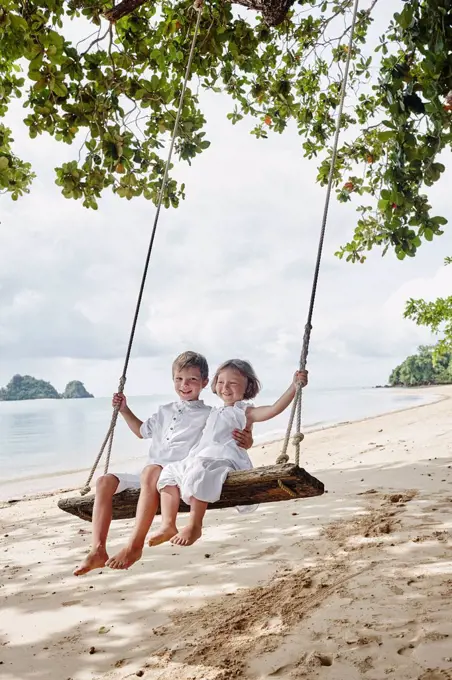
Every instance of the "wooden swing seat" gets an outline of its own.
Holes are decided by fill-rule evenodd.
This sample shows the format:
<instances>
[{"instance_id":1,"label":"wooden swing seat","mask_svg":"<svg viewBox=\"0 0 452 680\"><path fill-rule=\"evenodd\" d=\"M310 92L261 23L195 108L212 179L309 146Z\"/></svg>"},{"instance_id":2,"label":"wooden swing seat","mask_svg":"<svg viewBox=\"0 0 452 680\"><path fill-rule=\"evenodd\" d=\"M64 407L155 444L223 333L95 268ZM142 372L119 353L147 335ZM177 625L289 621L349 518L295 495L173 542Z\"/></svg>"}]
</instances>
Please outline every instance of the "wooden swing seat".
<instances>
[{"instance_id":1,"label":"wooden swing seat","mask_svg":"<svg viewBox=\"0 0 452 680\"><path fill-rule=\"evenodd\" d=\"M297 498L308 498L322 495L324 491L323 483L295 464L285 464L266 466L244 471L231 472L225 482L220 500L209 505L209 509L220 509L232 507L290 500ZM113 519L127 519L135 517L139 490L126 490L113 497ZM93 509L94 495L80 497L73 497L59 500L58 504L59 508L84 520L91 521ZM181 501L179 512L188 512L190 507Z\"/></svg>"}]
</instances>

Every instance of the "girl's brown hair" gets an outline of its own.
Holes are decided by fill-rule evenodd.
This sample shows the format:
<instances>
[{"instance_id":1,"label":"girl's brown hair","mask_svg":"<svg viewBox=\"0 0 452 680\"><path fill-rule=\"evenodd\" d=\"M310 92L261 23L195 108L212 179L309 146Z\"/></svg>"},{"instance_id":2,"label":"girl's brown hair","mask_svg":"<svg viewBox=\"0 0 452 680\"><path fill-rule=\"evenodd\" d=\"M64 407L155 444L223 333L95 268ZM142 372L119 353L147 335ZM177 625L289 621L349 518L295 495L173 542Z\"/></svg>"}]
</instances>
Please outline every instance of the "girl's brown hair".
<instances>
[{"instance_id":1,"label":"girl's brown hair","mask_svg":"<svg viewBox=\"0 0 452 680\"><path fill-rule=\"evenodd\" d=\"M228 369L232 369L237 371L247 379L247 386L244 395L244 399L248 400L253 398L257 395L261 388L261 384L253 368L250 363L244 360L236 359L229 360L220 365L215 374L211 385L213 393L216 393L216 388L219 375L221 371Z\"/></svg>"}]
</instances>

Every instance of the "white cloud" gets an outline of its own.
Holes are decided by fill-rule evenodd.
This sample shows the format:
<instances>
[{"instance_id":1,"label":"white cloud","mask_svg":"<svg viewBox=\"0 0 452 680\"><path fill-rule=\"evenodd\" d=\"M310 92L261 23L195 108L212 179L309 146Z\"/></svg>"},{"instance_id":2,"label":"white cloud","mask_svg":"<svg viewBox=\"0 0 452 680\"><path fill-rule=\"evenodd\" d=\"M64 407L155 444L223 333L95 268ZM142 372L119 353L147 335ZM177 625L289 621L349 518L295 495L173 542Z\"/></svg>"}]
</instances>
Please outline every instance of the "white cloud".
<instances>
[{"instance_id":1,"label":"white cloud","mask_svg":"<svg viewBox=\"0 0 452 680\"><path fill-rule=\"evenodd\" d=\"M214 95L202 97L212 146L189 168L176 163L175 174L186 183L187 199L178 210L162 212L129 373L128 390L132 393L146 393L170 389L170 363L175 354L189 347L205 352L212 365L232 355L251 359L268 388L284 385L297 362L308 304L325 192L315 184L316 164L304 158L295 129L265 141L250 137L248 121L233 128L224 116L231 106L224 99ZM23 129L14 124L18 153L32 162L39 175L30 195L15 204L6 197L1 197L0 252L0 385L17 372L28 372L53 381L60 390L69 379L82 379L95 394L108 394L117 387L154 214L154 207L142 199L127 202L109 195L102 199L98 212L84 210L80 204L63 199L54 183L53 167L72 156L75 149L59 145L46 137L30 142ZM408 297L432 297L450 292L452 268L441 267L444 254L452 253L450 233L421 248L416 259L399 262L390 254L382 260L377 252L365 265L349 265L336 259L333 252L351 236L356 218L353 207L332 202L314 317L309 363L313 384L366 384L384 381L392 367L426 338L425 332L401 317ZM444 188L451 184L451 172L430 192L437 213L448 215L451 201Z\"/></svg>"}]
</instances>

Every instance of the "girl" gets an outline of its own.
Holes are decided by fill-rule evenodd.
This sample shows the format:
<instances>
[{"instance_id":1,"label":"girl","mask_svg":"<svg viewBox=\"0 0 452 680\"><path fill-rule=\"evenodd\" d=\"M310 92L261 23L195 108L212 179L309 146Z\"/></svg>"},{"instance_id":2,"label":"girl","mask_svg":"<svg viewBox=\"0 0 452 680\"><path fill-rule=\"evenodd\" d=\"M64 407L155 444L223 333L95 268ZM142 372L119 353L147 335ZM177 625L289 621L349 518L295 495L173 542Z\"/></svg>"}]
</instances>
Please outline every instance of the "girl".
<instances>
[{"instance_id":1,"label":"girl","mask_svg":"<svg viewBox=\"0 0 452 680\"><path fill-rule=\"evenodd\" d=\"M223 400L223 407L212 408L201 438L185 460L168 464L161 473L158 486L161 496L162 525L160 531L150 538L149 545L154 546L169 540L176 545L189 546L200 538L202 533L202 523L208 504L216 501L220 498L223 485L229 471L251 469L252 464L247 452L236 444L231 433L236 429L250 428L254 423L270 420L284 411L294 399L298 385L305 386L307 382L307 371L296 372L289 388L273 405L257 407L245 401L254 398L260 390L260 383L251 365L246 361L236 359L225 362L218 369L212 381L212 391ZM180 499L190 505L190 519L187 527L178 532L176 522Z\"/></svg>"}]
</instances>

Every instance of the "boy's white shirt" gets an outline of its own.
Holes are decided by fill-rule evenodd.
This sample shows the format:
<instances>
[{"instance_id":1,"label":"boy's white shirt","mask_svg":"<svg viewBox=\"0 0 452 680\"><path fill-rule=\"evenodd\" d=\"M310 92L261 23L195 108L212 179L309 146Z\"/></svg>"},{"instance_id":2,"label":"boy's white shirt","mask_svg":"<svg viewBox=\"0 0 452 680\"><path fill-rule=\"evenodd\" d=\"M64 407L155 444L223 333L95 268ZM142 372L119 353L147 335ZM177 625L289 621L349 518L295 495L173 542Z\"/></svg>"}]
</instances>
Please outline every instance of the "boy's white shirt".
<instances>
[{"instance_id":1,"label":"boy's white shirt","mask_svg":"<svg viewBox=\"0 0 452 680\"><path fill-rule=\"evenodd\" d=\"M201 400L191 401L182 401L174 402L159 407L158 411L141 424L140 433L143 439L152 439L148 455L148 464L157 464L163 466L186 458L194 445L198 443L210 412L211 408Z\"/></svg>"}]
</instances>

